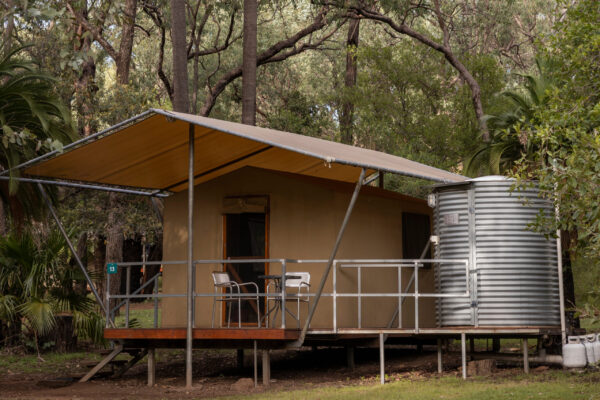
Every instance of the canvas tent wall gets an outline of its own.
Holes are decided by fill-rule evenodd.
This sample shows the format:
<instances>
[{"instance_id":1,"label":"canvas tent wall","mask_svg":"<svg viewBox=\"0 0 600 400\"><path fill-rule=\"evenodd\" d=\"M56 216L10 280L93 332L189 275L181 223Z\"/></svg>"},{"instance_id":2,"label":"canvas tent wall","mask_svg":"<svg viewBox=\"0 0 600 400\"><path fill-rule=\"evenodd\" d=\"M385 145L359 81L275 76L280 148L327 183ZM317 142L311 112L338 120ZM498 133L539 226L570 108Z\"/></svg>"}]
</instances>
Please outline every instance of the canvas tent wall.
<instances>
[{"instance_id":1,"label":"canvas tent wall","mask_svg":"<svg viewBox=\"0 0 600 400\"><path fill-rule=\"evenodd\" d=\"M245 168L196 186L195 201L196 216L195 223L194 253L208 259L223 259L224 214L232 211L232 205L225 200L247 196L268 196L268 251L268 258L311 259L326 259L334 242L353 185L254 168ZM337 258L385 258L398 259L403 257L402 218L404 212L430 216L431 210L423 200L372 187L365 187L355 209ZM165 201L164 228L164 254L166 259L178 259L186 251L186 195L182 193L173 195ZM386 327L398 304L396 299L364 299L362 320L365 327ZM397 290L397 270L371 270L363 278L363 292L393 292ZM173 298L163 300L163 327L185 326L185 299ZM178 266L164 268L163 291L182 294L185 290L185 271ZM343 299L338 301L338 327L357 327L357 299ZM212 271L221 269L221 265L201 265L196 267L196 292L213 293ZM332 299L322 298L311 326L315 328L332 328ZM211 298L197 298L195 304L195 327L211 327ZM357 292L357 269L346 269L338 272L337 289L341 292ZM423 299L420 311L421 327L433 327L435 323L435 309L433 299ZM315 280L321 277L325 266L321 264L286 265L289 272L308 271ZM433 292L433 270L427 269L420 273L420 289ZM403 308L403 326L414 326L413 301L408 299ZM280 264L269 265L271 273L280 273ZM412 271L404 270L403 281L408 282ZM247 211L256 211L262 206L258 204L248 206ZM332 292L332 283L330 278L324 291ZM302 307L302 319L306 317L306 308ZM290 326L295 327L295 321L290 321Z\"/></svg>"}]
</instances>

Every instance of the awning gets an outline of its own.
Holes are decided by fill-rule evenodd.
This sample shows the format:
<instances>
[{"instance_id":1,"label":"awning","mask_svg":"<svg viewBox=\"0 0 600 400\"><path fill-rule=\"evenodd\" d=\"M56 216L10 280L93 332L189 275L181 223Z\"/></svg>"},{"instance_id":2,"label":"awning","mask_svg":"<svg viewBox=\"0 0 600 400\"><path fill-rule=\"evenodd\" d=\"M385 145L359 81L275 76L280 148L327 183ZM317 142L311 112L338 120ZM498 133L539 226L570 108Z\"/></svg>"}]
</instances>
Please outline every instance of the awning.
<instances>
[{"instance_id":1,"label":"awning","mask_svg":"<svg viewBox=\"0 0 600 400\"><path fill-rule=\"evenodd\" d=\"M195 163L194 167L195 185L247 166L300 174L346 182L355 182L362 168L366 168L369 173L380 171L426 179L438 182L462 182L465 177L403 158L380 152L307 136L181 113L155 109L141 115L82 141L64 151L28 165L24 172L32 176L62 180L177 192L187 188L189 123L195 125Z\"/></svg>"}]
</instances>

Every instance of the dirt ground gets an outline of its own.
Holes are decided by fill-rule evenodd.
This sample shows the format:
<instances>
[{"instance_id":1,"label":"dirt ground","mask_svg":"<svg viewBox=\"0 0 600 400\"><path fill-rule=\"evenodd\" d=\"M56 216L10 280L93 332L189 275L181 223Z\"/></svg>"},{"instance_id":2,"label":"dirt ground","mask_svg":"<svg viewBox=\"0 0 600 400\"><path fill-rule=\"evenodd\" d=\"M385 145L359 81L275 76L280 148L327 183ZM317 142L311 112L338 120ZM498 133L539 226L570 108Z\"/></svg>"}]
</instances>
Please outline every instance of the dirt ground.
<instances>
[{"instance_id":1,"label":"dirt ground","mask_svg":"<svg viewBox=\"0 0 600 400\"><path fill-rule=\"evenodd\" d=\"M251 380L253 376L252 351L246 351L245 368L240 370L236 366L236 356L234 351L196 350L194 356L194 386L192 390L185 390L185 372L183 350L166 350L158 352L157 383L153 388L146 385L147 372L145 362L140 363L130 370L121 379L98 378L86 383L72 383L64 387L48 388L49 381L81 377L89 367L84 360L72 360L65 370L52 373L8 373L0 371L0 399L101 399L106 400L159 398L163 399L186 398L206 398L284 390L306 389L322 386L333 386L371 384L378 382L379 362L377 348L357 349L355 355L356 369L347 369L345 349L319 348L285 352L276 350L272 355L272 379L270 388L262 387L259 367L259 386L254 388ZM436 353L426 351L419 353L412 349L386 349L386 380L413 379L425 379L436 375L437 363ZM455 356L444 356L445 375L459 375L459 358ZM500 375L519 373L515 370L499 370Z\"/></svg>"}]
</instances>

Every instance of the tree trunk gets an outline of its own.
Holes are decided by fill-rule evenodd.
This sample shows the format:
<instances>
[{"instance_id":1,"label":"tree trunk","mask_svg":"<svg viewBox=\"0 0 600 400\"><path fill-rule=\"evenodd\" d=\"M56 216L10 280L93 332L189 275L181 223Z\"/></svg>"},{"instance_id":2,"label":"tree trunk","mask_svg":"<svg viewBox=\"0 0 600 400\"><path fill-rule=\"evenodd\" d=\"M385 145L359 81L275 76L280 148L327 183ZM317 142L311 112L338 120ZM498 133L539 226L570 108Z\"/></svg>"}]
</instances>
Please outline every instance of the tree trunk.
<instances>
[{"instance_id":1,"label":"tree trunk","mask_svg":"<svg viewBox=\"0 0 600 400\"><path fill-rule=\"evenodd\" d=\"M158 234L156 243L150 246L147 251L147 261L162 261L162 232ZM146 268L145 280L144 283L148 280L154 277L160 270L160 265L147 265ZM154 289L154 285L150 285L150 286L144 289L144 294L151 294Z\"/></svg>"},{"instance_id":2,"label":"tree trunk","mask_svg":"<svg viewBox=\"0 0 600 400\"><path fill-rule=\"evenodd\" d=\"M580 321L575 312L576 304L575 295L574 280L572 267L571 252L577 233L575 232L561 230L562 261L563 265L563 285L566 315L567 330L572 332L572 330L580 328Z\"/></svg>"},{"instance_id":3,"label":"tree trunk","mask_svg":"<svg viewBox=\"0 0 600 400\"><path fill-rule=\"evenodd\" d=\"M106 263L117 262L122 262L123 248L123 232L122 221L118 214L121 207L121 196L116 193L111 193L109 197L108 231L106 249ZM118 272L110 276L110 294L120 294L121 282L124 276L124 268L118 268ZM110 302L110 307L113 308L120 300L115 299ZM118 315L118 309L117 311L115 315Z\"/></svg>"},{"instance_id":4,"label":"tree trunk","mask_svg":"<svg viewBox=\"0 0 600 400\"><path fill-rule=\"evenodd\" d=\"M55 316L56 325L47 335L39 339L40 343L47 342L54 342L53 350L57 352L64 353L75 351L77 344L77 337L74 331L74 320L73 315L67 314L60 314Z\"/></svg>"},{"instance_id":5,"label":"tree trunk","mask_svg":"<svg viewBox=\"0 0 600 400\"><path fill-rule=\"evenodd\" d=\"M257 0L244 0L244 15L243 38L242 82L242 124L255 125L256 121L256 82L257 60Z\"/></svg>"},{"instance_id":6,"label":"tree trunk","mask_svg":"<svg viewBox=\"0 0 600 400\"><path fill-rule=\"evenodd\" d=\"M186 113L189 112L188 73L187 68L186 22L185 4L184 0L171 0L171 8L172 20L171 29L173 53L173 110Z\"/></svg>"},{"instance_id":7,"label":"tree trunk","mask_svg":"<svg viewBox=\"0 0 600 400\"><path fill-rule=\"evenodd\" d=\"M8 216L5 209L5 205L4 201L1 197L0 200L0 237L4 237L8 232L8 219L7 221Z\"/></svg>"},{"instance_id":8,"label":"tree trunk","mask_svg":"<svg viewBox=\"0 0 600 400\"><path fill-rule=\"evenodd\" d=\"M78 117L78 131L80 136L87 137L95 131L96 125L94 120L93 109L94 94L97 92L98 88L95 82L96 67L94 58L89 54L84 60L81 66L81 72L74 84L74 102ZM91 51L92 37L82 24L74 21L75 28L74 51L83 54L87 54ZM88 11L86 3L82 1L80 13L84 19L88 20Z\"/></svg>"},{"instance_id":9,"label":"tree trunk","mask_svg":"<svg viewBox=\"0 0 600 400\"><path fill-rule=\"evenodd\" d=\"M88 241L88 236L86 232L85 232L80 235L77 245L76 251L78 256L82 262L84 267L87 269L88 261L88 253L87 249ZM87 283L85 279L82 279L74 283L74 288L76 293L83 295L87 294ZM81 268L73 258L71 264L74 269L78 270Z\"/></svg>"},{"instance_id":10,"label":"tree trunk","mask_svg":"<svg viewBox=\"0 0 600 400\"><path fill-rule=\"evenodd\" d=\"M97 277L94 283L104 303L106 299L105 285L106 273L106 267L105 263L106 257L106 243L105 238L101 235L97 235L94 239L94 257L92 267L93 275Z\"/></svg>"},{"instance_id":11,"label":"tree trunk","mask_svg":"<svg viewBox=\"0 0 600 400\"><path fill-rule=\"evenodd\" d=\"M135 23L136 19L137 4L137 0L126 0L123 12L124 15L121 33L121 41L119 47L119 55L117 60L115 60L117 68L117 79L120 84L127 85L129 80L130 65L133 45Z\"/></svg>"},{"instance_id":12,"label":"tree trunk","mask_svg":"<svg viewBox=\"0 0 600 400\"><path fill-rule=\"evenodd\" d=\"M129 292L131 293L138 289L141 285L142 273L141 271L142 263L143 244L140 236L138 235L134 238L124 240L123 247L123 262L139 262L139 264L128 268L132 271L130 271L130 283ZM126 293L127 288L126 285L126 267L123 270L123 279L121 283L121 293Z\"/></svg>"},{"instance_id":13,"label":"tree trunk","mask_svg":"<svg viewBox=\"0 0 600 400\"><path fill-rule=\"evenodd\" d=\"M349 23L347 40L346 61L345 86L347 90L355 87L357 79L357 71L356 52L359 42L359 35L360 19L351 19ZM343 101L340 119L340 123L341 139L342 143L353 144L353 126L354 104L350 101L346 99Z\"/></svg>"}]
</instances>

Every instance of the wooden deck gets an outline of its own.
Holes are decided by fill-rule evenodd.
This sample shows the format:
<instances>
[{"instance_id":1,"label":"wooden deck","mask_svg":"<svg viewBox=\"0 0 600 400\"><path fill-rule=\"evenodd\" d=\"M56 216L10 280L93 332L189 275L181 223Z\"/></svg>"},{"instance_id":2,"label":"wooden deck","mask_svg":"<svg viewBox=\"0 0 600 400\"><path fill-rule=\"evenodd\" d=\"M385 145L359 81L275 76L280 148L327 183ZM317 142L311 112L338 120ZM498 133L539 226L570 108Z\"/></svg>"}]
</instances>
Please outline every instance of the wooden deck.
<instances>
[{"instance_id":1,"label":"wooden deck","mask_svg":"<svg viewBox=\"0 0 600 400\"><path fill-rule=\"evenodd\" d=\"M560 335L560 330L555 327L450 327L446 328L421 328L417 334L411 329L340 329L336 332L329 330L309 330L303 345L338 345L355 344L359 346L368 345L372 342L378 340L379 334L385 334L388 339L388 343L405 341L414 342L428 342L436 338L460 338L460 334L464 333L470 337L499 337L530 338L548 335ZM252 348L255 340L260 348L281 348L286 347L299 338L300 333L298 329L263 328L193 328L193 345L197 348ZM128 347L183 348L186 340L186 328L105 328L104 333L105 339L119 341Z\"/></svg>"},{"instance_id":2,"label":"wooden deck","mask_svg":"<svg viewBox=\"0 0 600 400\"><path fill-rule=\"evenodd\" d=\"M234 340L277 340L290 341L298 339L300 331L296 329L244 328L193 328L193 339L198 340L208 340L206 339L219 340L225 339ZM165 339L169 340L186 339L186 328L106 328L104 331L104 338L115 340L122 339Z\"/></svg>"}]
</instances>

